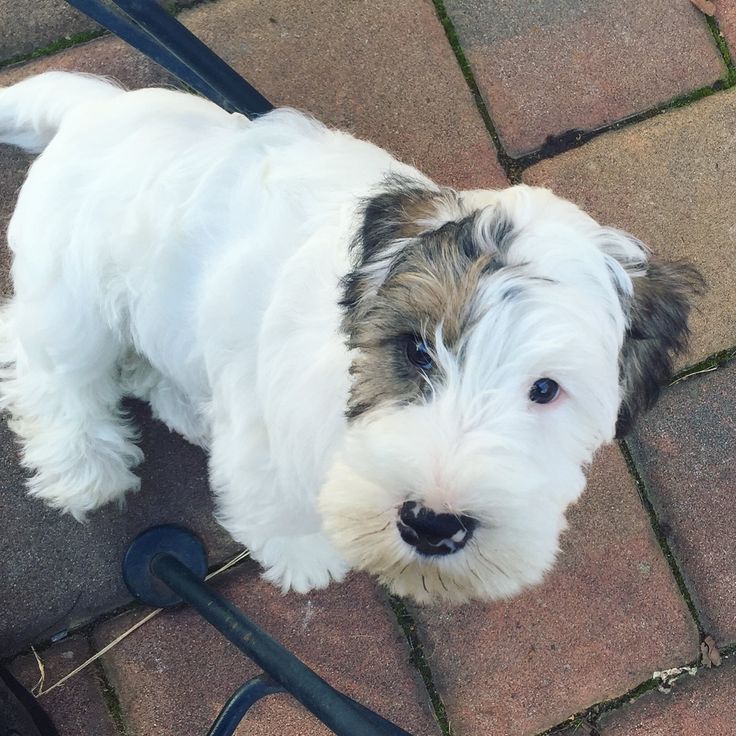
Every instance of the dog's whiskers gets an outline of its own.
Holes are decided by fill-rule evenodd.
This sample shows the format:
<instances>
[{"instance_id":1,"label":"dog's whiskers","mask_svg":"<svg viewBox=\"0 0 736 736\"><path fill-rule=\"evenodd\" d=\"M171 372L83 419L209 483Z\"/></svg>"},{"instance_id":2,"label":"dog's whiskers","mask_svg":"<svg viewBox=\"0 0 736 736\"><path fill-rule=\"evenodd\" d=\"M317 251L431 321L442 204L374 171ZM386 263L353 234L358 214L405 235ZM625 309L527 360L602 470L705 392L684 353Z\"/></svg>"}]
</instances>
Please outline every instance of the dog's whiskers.
<instances>
[{"instance_id":1,"label":"dog's whiskers","mask_svg":"<svg viewBox=\"0 0 736 736\"><path fill-rule=\"evenodd\" d=\"M367 537L373 536L381 533L385 531L390 525L392 521L389 521L380 529L365 533L354 538L353 537L352 543L357 542Z\"/></svg>"},{"instance_id":2,"label":"dog's whiskers","mask_svg":"<svg viewBox=\"0 0 736 736\"><path fill-rule=\"evenodd\" d=\"M437 569L437 575L440 582L442 586L446 592L449 592L447 587L443 581L441 573L439 569Z\"/></svg>"}]
</instances>

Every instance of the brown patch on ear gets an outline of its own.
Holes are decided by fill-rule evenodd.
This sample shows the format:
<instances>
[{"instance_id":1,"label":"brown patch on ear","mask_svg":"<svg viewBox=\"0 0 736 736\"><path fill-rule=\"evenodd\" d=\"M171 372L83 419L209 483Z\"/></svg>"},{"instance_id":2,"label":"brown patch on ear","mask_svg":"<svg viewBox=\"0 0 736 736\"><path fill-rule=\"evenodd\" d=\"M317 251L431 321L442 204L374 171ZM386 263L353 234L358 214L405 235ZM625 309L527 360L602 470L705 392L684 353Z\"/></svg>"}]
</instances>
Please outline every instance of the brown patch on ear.
<instances>
[{"instance_id":1,"label":"brown patch on ear","mask_svg":"<svg viewBox=\"0 0 736 736\"><path fill-rule=\"evenodd\" d=\"M346 311L346 319L358 309L360 302L367 293L375 292L401 248L402 241L414 238L437 229L447 222L461 218L462 206L456 193L449 189L430 189L406 177L393 176L384 181L384 191L363 203L362 223L351 246L355 260L355 268L344 278L344 296L340 304Z\"/></svg>"},{"instance_id":2,"label":"brown patch on ear","mask_svg":"<svg viewBox=\"0 0 736 736\"><path fill-rule=\"evenodd\" d=\"M689 335L688 321L693 298L703 292L705 287L702 275L692 266L685 263L659 263L655 261L647 264L645 275L632 277L634 293L629 306L629 324L620 356L620 368L623 397L616 426L616 437L620 438L629 432L639 414L654 406L663 385L672 377L674 357L686 351Z\"/></svg>"},{"instance_id":3,"label":"brown patch on ear","mask_svg":"<svg viewBox=\"0 0 736 736\"><path fill-rule=\"evenodd\" d=\"M463 336L471 327L476 316L476 297L481 279L488 273L492 255L487 253L476 255L471 246L474 225L472 217L458 223L447 223L436 231L422 236L407 246L391 267L385 281L376 292L364 301L360 310L360 319L346 320L350 347L357 350L351 370L352 384L347 414L351 419L382 404L412 402L426 394L431 385L442 381L441 367L437 364L428 372L418 370L407 357L406 345L414 339L424 339L431 354L436 330L441 325L443 345L450 351L457 353Z\"/></svg>"}]
</instances>

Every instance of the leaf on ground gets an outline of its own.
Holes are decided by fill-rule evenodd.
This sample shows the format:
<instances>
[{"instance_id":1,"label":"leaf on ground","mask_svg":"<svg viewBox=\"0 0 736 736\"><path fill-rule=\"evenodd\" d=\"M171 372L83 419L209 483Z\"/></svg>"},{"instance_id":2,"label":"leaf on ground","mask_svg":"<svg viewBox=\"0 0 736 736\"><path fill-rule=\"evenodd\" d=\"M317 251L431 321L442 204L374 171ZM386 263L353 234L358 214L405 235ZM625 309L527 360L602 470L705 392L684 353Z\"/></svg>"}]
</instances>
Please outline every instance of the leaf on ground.
<instances>
[{"instance_id":1,"label":"leaf on ground","mask_svg":"<svg viewBox=\"0 0 736 736\"><path fill-rule=\"evenodd\" d=\"M697 7L700 11L706 15L711 16L715 15L716 9L715 4L710 0L690 0L693 5Z\"/></svg>"},{"instance_id":2,"label":"leaf on ground","mask_svg":"<svg viewBox=\"0 0 736 736\"><path fill-rule=\"evenodd\" d=\"M702 665L709 668L712 667L717 667L721 665L721 657L714 640L712 636L707 636L701 644L701 661Z\"/></svg>"}]
</instances>

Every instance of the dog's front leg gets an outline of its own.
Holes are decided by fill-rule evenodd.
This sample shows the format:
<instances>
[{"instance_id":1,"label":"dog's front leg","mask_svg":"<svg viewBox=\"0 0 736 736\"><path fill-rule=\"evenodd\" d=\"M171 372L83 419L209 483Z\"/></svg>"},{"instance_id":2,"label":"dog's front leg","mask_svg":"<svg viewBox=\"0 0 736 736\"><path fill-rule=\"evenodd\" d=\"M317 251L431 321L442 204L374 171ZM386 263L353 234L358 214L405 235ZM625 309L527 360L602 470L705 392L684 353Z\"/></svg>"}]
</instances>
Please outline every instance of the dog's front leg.
<instances>
[{"instance_id":1,"label":"dog's front leg","mask_svg":"<svg viewBox=\"0 0 736 736\"><path fill-rule=\"evenodd\" d=\"M308 494L301 493L279 481L277 469L269 462L267 438L255 416L246 421L242 415L236 422L228 421L215 427L210 458L211 483L217 497L217 519L234 539L248 548L252 555L265 569L264 577L285 592L292 590L303 594L313 589L326 587L333 581L340 582L349 570L349 566L322 531L315 500Z\"/></svg>"},{"instance_id":2,"label":"dog's front leg","mask_svg":"<svg viewBox=\"0 0 736 736\"><path fill-rule=\"evenodd\" d=\"M265 568L264 578L281 588L284 593L292 590L302 594L314 589L325 588L332 582L341 582L350 568L348 563L344 561L328 539L321 531L311 533L289 536L274 537L266 541L254 555Z\"/></svg>"}]
</instances>

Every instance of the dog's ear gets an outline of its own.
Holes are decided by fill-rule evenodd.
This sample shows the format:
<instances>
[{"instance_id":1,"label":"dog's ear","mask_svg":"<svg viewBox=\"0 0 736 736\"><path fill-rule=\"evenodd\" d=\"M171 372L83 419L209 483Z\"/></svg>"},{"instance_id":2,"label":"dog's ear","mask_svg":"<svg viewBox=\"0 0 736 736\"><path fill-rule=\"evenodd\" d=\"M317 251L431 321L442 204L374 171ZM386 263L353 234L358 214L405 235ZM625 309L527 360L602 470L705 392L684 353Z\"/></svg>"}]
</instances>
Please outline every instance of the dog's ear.
<instances>
[{"instance_id":1,"label":"dog's ear","mask_svg":"<svg viewBox=\"0 0 736 736\"><path fill-rule=\"evenodd\" d=\"M674 358L686 350L689 336L688 321L694 298L704 291L704 281L700 274L692 265L682 262L660 262L656 260L646 260L647 250L638 240L618 232L617 237L628 238L628 248L618 249L614 256L631 280L633 290L619 289L627 320L627 327L620 355L620 379L622 399L616 426L616 438L621 438L629 432L639 414L654 405L664 384L672 377Z\"/></svg>"},{"instance_id":2,"label":"dog's ear","mask_svg":"<svg viewBox=\"0 0 736 736\"><path fill-rule=\"evenodd\" d=\"M342 306L348 314L355 311L368 296L377 292L408 241L439 228L446 223L459 219L463 216L463 208L458 196L452 189L423 187L420 182L399 176L391 176L383 183L381 191L366 200L360 212L361 219L351 246L354 263L354 267L344 280Z\"/></svg>"}]
</instances>

